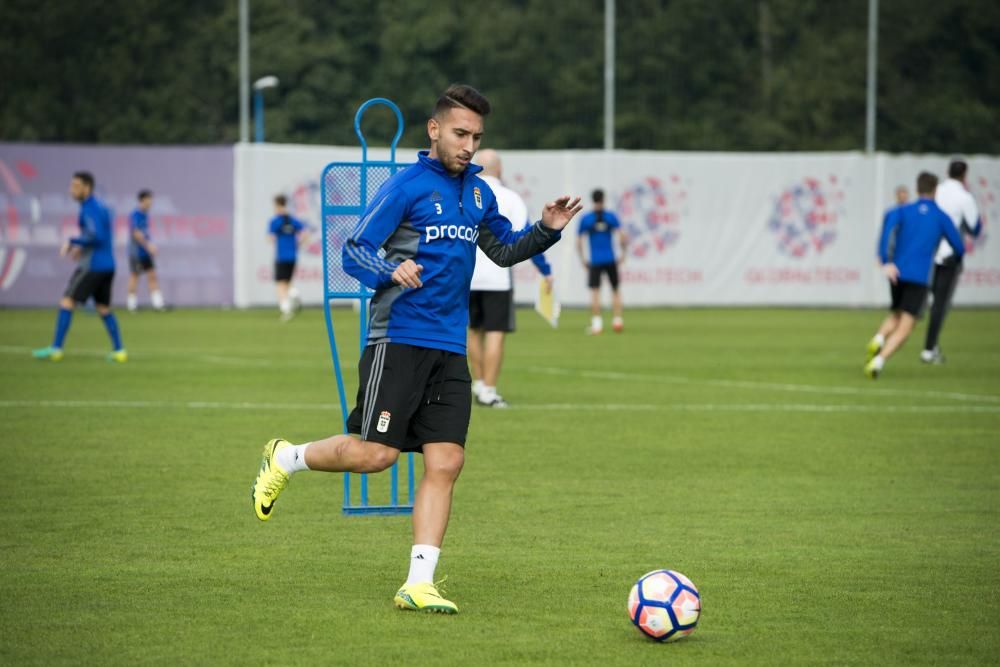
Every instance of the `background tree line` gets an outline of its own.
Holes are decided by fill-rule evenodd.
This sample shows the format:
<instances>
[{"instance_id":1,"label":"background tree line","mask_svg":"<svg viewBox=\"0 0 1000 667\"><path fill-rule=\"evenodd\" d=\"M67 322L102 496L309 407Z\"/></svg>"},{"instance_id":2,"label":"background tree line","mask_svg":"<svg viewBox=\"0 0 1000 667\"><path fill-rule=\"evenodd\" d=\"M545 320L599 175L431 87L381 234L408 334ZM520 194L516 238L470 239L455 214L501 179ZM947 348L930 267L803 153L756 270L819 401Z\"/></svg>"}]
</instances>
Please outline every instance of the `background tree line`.
<instances>
[{"instance_id":1,"label":"background tree line","mask_svg":"<svg viewBox=\"0 0 1000 667\"><path fill-rule=\"evenodd\" d=\"M438 93L453 80L474 84L490 98L496 111L487 126L490 146L521 149L600 148L603 141L603 0L497 0L475 3L458 0L251 0L251 77L275 74L282 86L267 92L267 140L275 142L354 145L353 113L368 97L385 96L397 101L406 116L405 146L425 144L423 122ZM868 0L617 0L616 147L631 149L680 150L841 150L863 148ZM0 4L0 140L121 143L228 143L239 139L237 0L105 0L94 2L7 0ZM1000 153L1000 3L992 0L881 0L878 71L878 149L895 152ZM371 137L384 143L392 129L386 118L372 118Z\"/></svg>"}]
</instances>

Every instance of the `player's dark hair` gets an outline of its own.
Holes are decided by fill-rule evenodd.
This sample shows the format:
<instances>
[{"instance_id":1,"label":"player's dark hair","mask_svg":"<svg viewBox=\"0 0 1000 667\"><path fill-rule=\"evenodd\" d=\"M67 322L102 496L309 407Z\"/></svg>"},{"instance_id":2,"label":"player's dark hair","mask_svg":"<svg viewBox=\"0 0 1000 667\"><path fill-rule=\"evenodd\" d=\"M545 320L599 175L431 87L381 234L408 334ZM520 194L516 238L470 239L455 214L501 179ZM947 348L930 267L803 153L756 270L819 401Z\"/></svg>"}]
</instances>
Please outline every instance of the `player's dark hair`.
<instances>
[{"instance_id":1,"label":"player's dark hair","mask_svg":"<svg viewBox=\"0 0 1000 667\"><path fill-rule=\"evenodd\" d=\"M950 162L948 169L948 177L960 180L964 178L967 172L967 164L962 160L955 159Z\"/></svg>"},{"instance_id":2,"label":"player's dark hair","mask_svg":"<svg viewBox=\"0 0 1000 667\"><path fill-rule=\"evenodd\" d=\"M86 171L78 171L73 174L73 178L81 181L85 185L93 191L95 184L95 180L93 176L90 172Z\"/></svg>"},{"instance_id":3,"label":"player's dark hair","mask_svg":"<svg viewBox=\"0 0 1000 667\"><path fill-rule=\"evenodd\" d=\"M916 188L919 195L933 195L938 184L938 179L936 175L928 172L922 172L917 176Z\"/></svg>"},{"instance_id":4,"label":"player's dark hair","mask_svg":"<svg viewBox=\"0 0 1000 667\"><path fill-rule=\"evenodd\" d=\"M596 204L597 203L603 203L604 199L604 191L601 189L594 189L591 194L592 202Z\"/></svg>"},{"instance_id":5,"label":"player's dark hair","mask_svg":"<svg viewBox=\"0 0 1000 667\"><path fill-rule=\"evenodd\" d=\"M151 198L153 195L152 191L148 189L143 189L138 192L137 199L140 201L147 198Z\"/></svg>"},{"instance_id":6,"label":"player's dark hair","mask_svg":"<svg viewBox=\"0 0 1000 667\"><path fill-rule=\"evenodd\" d=\"M464 84L451 84L438 99L432 115L437 118L449 110L455 108L465 108L486 117L491 111L491 104L479 91L472 87Z\"/></svg>"},{"instance_id":7,"label":"player's dark hair","mask_svg":"<svg viewBox=\"0 0 1000 667\"><path fill-rule=\"evenodd\" d=\"M287 203L287 198L284 194L279 194L274 197L274 202L276 205L284 207Z\"/></svg>"}]
</instances>

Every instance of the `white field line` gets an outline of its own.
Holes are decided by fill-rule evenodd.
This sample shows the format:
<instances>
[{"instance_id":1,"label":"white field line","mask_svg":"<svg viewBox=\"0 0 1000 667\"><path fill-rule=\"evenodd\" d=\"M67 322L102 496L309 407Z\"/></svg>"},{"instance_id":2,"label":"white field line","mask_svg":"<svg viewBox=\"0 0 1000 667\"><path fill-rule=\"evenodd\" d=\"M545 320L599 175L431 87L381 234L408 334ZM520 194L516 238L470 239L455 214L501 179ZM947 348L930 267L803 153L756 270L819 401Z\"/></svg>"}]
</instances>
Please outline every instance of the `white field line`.
<instances>
[{"instance_id":1,"label":"white field line","mask_svg":"<svg viewBox=\"0 0 1000 667\"><path fill-rule=\"evenodd\" d=\"M863 396L887 396L929 398L942 398L965 401L976 401L994 403L1000 403L1000 396L996 395L928 390L915 390L869 387L833 386L717 379L698 379L679 376L587 370L553 367L517 367L518 371L577 377L589 379L618 381L634 383L641 382L656 384L683 384L704 385L756 390L770 390L800 393L827 394Z\"/></svg>"},{"instance_id":2,"label":"white field line","mask_svg":"<svg viewBox=\"0 0 1000 667\"><path fill-rule=\"evenodd\" d=\"M535 373L634 383L703 385L752 390L770 390L783 392L868 397L882 396L945 399L1000 404L1000 396L996 395L930 390L914 390L877 387L831 386L737 380L692 378L681 376L604 371L555 367L517 366L509 369L515 372ZM321 366L332 373L332 366L295 360L278 360L250 357L237 357L196 351L174 350L155 350L140 354L150 357L164 356L171 357L182 357L208 363L247 367L302 368L316 369ZM28 354L32 350L28 347L0 345L0 354ZM104 357L107 350L73 349L70 354ZM342 362L342 367L347 374L354 370L351 361Z\"/></svg>"},{"instance_id":3,"label":"white field line","mask_svg":"<svg viewBox=\"0 0 1000 667\"><path fill-rule=\"evenodd\" d=\"M951 406L824 404L791 403L773 404L670 403L658 404L617 404L554 403L511 406L510 411L595 412L622 412L639 411L768 413L773 412L840 413L874 413L951 414L960 413L983 414L1000 414L1000 406L968 405ZM81 409L109 408L146 410L151 409L162 410L166 409L340 412L336 404L308 403L278 403L199 401L111 400L0 400L0 408L22 408Z\"/></svg>"},{"instance_id":4,"label":"white field line","mask_svg":"<svg viewBox=\"0 0 1000 667\"><path fill-rule=\"evenodd\" d=\"M292 367L314 369L322 365L320 364L296 360L233 356L223 355L194 350L170 350L160 349L139 352L139 359L146 358L168 357L173 358L179 357L205 363L226 365L230 366L288 368ZM98 357L103 358L109 350L70 348L67 352L67 356ZM0 354L19 355L29 355L32 349L28 347L0 345ZM332 363L329 358L325 360L328 369L332 369ZM130 358L134 361L136 357L135 353L130 352Z\"/></svg>"}]
</instances>

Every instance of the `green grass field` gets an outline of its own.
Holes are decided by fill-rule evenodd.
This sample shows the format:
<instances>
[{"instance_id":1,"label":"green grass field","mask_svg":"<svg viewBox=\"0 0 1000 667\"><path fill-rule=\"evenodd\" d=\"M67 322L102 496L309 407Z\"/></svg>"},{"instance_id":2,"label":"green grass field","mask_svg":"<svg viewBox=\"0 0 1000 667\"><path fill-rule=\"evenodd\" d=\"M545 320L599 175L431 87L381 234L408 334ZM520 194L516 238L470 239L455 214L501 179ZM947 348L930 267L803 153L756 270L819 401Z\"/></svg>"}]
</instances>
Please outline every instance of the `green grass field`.
<instances>
[{"instance_id":1,"label":"green grass field","mask_svg":"<svg viewBox=\"0 0 1000 667\"><path fill-rule=\"evenodd\" d=\"M373 664L495 665L500 664L746 665L801 664L995 664L1000 651L1000 310L956 310L944 333L948 364L923 367L917 358L923 326L876 383L863 377L864 345L883 314L873 311L737 310L654 310L629 312L626 334L584 337L585 312L567 312L557 332L522 310L500 384L510 411L475 410L452 521L438 570L462 613L453 617L399 612L390 599L406 573L410 541L408 517L342 517L342 477L308 472L294 478L267 524L255 520L248 496L264 442L278 434L300 443L339 431L341 422L321 311L311 310L284 326L272 311L183 311L119 316L132 360L122 366L105 363L106 337L97 317L78 312L62 363L34 362L27 352L50 341L55 311L0 310L3 506L0 547L0 664ZM663 566L684 572L701 588L704 610L698 631L678 644L658 645L640 636L625 615L627 592L638 575ZM337 311L349 387L356 387L356 321L350 312Z\"/></svg>"}]
</instances>

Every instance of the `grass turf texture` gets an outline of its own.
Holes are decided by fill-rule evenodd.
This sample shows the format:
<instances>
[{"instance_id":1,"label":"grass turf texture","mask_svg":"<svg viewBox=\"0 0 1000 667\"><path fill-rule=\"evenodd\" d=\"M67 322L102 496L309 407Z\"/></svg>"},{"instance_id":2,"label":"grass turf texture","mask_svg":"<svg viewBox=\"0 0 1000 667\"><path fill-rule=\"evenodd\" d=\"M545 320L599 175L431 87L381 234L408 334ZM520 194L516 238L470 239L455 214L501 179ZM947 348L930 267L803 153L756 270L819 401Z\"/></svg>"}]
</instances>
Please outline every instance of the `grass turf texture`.
<instances>
[{"instance_id":1,"label":"grass turf texture","mask_svg":"<svg viewBox=\"0 0 1000 667\"><path fill-rule=\"evenodd\" d=\"M922 366L917 359L923 326L876 383L863 377L864 345L883 315L872 311L658 310L628 312L626 334L585 337L586 312L568 312L555 332L528 311L519 312L519 331L510 341L500 389L515 407L508 411L474 410L465 471L456 489L455 510L438 571L462 611L456 618L394 610L391 597L405 577L410 539L408 517L342 517L341 476L307 473L294 477L267 524L255 520L247 494L265 441L278 434L298 443L338 431L340 421L321 311L311 310L284 326L272 311L119 314L131 361L121 366L104 362L107 340L98 318L77 312L62 363L34 362L27 351L50 341L55 312L1 310L0 320L2 372L4 508L0 548L0 661L7 664L629 664L954 664L989 663L1000 653L998 482L1000 478L1000 311L955 311L945 332L946 366ZM698 631L676 645L657 645L641 637L625 616L626 595L637 576L656 568L673 568L690 576L702 591L704 611ZM356 318L338 310L349 387L356 386Z\"/></svg>"}]
</instances>

